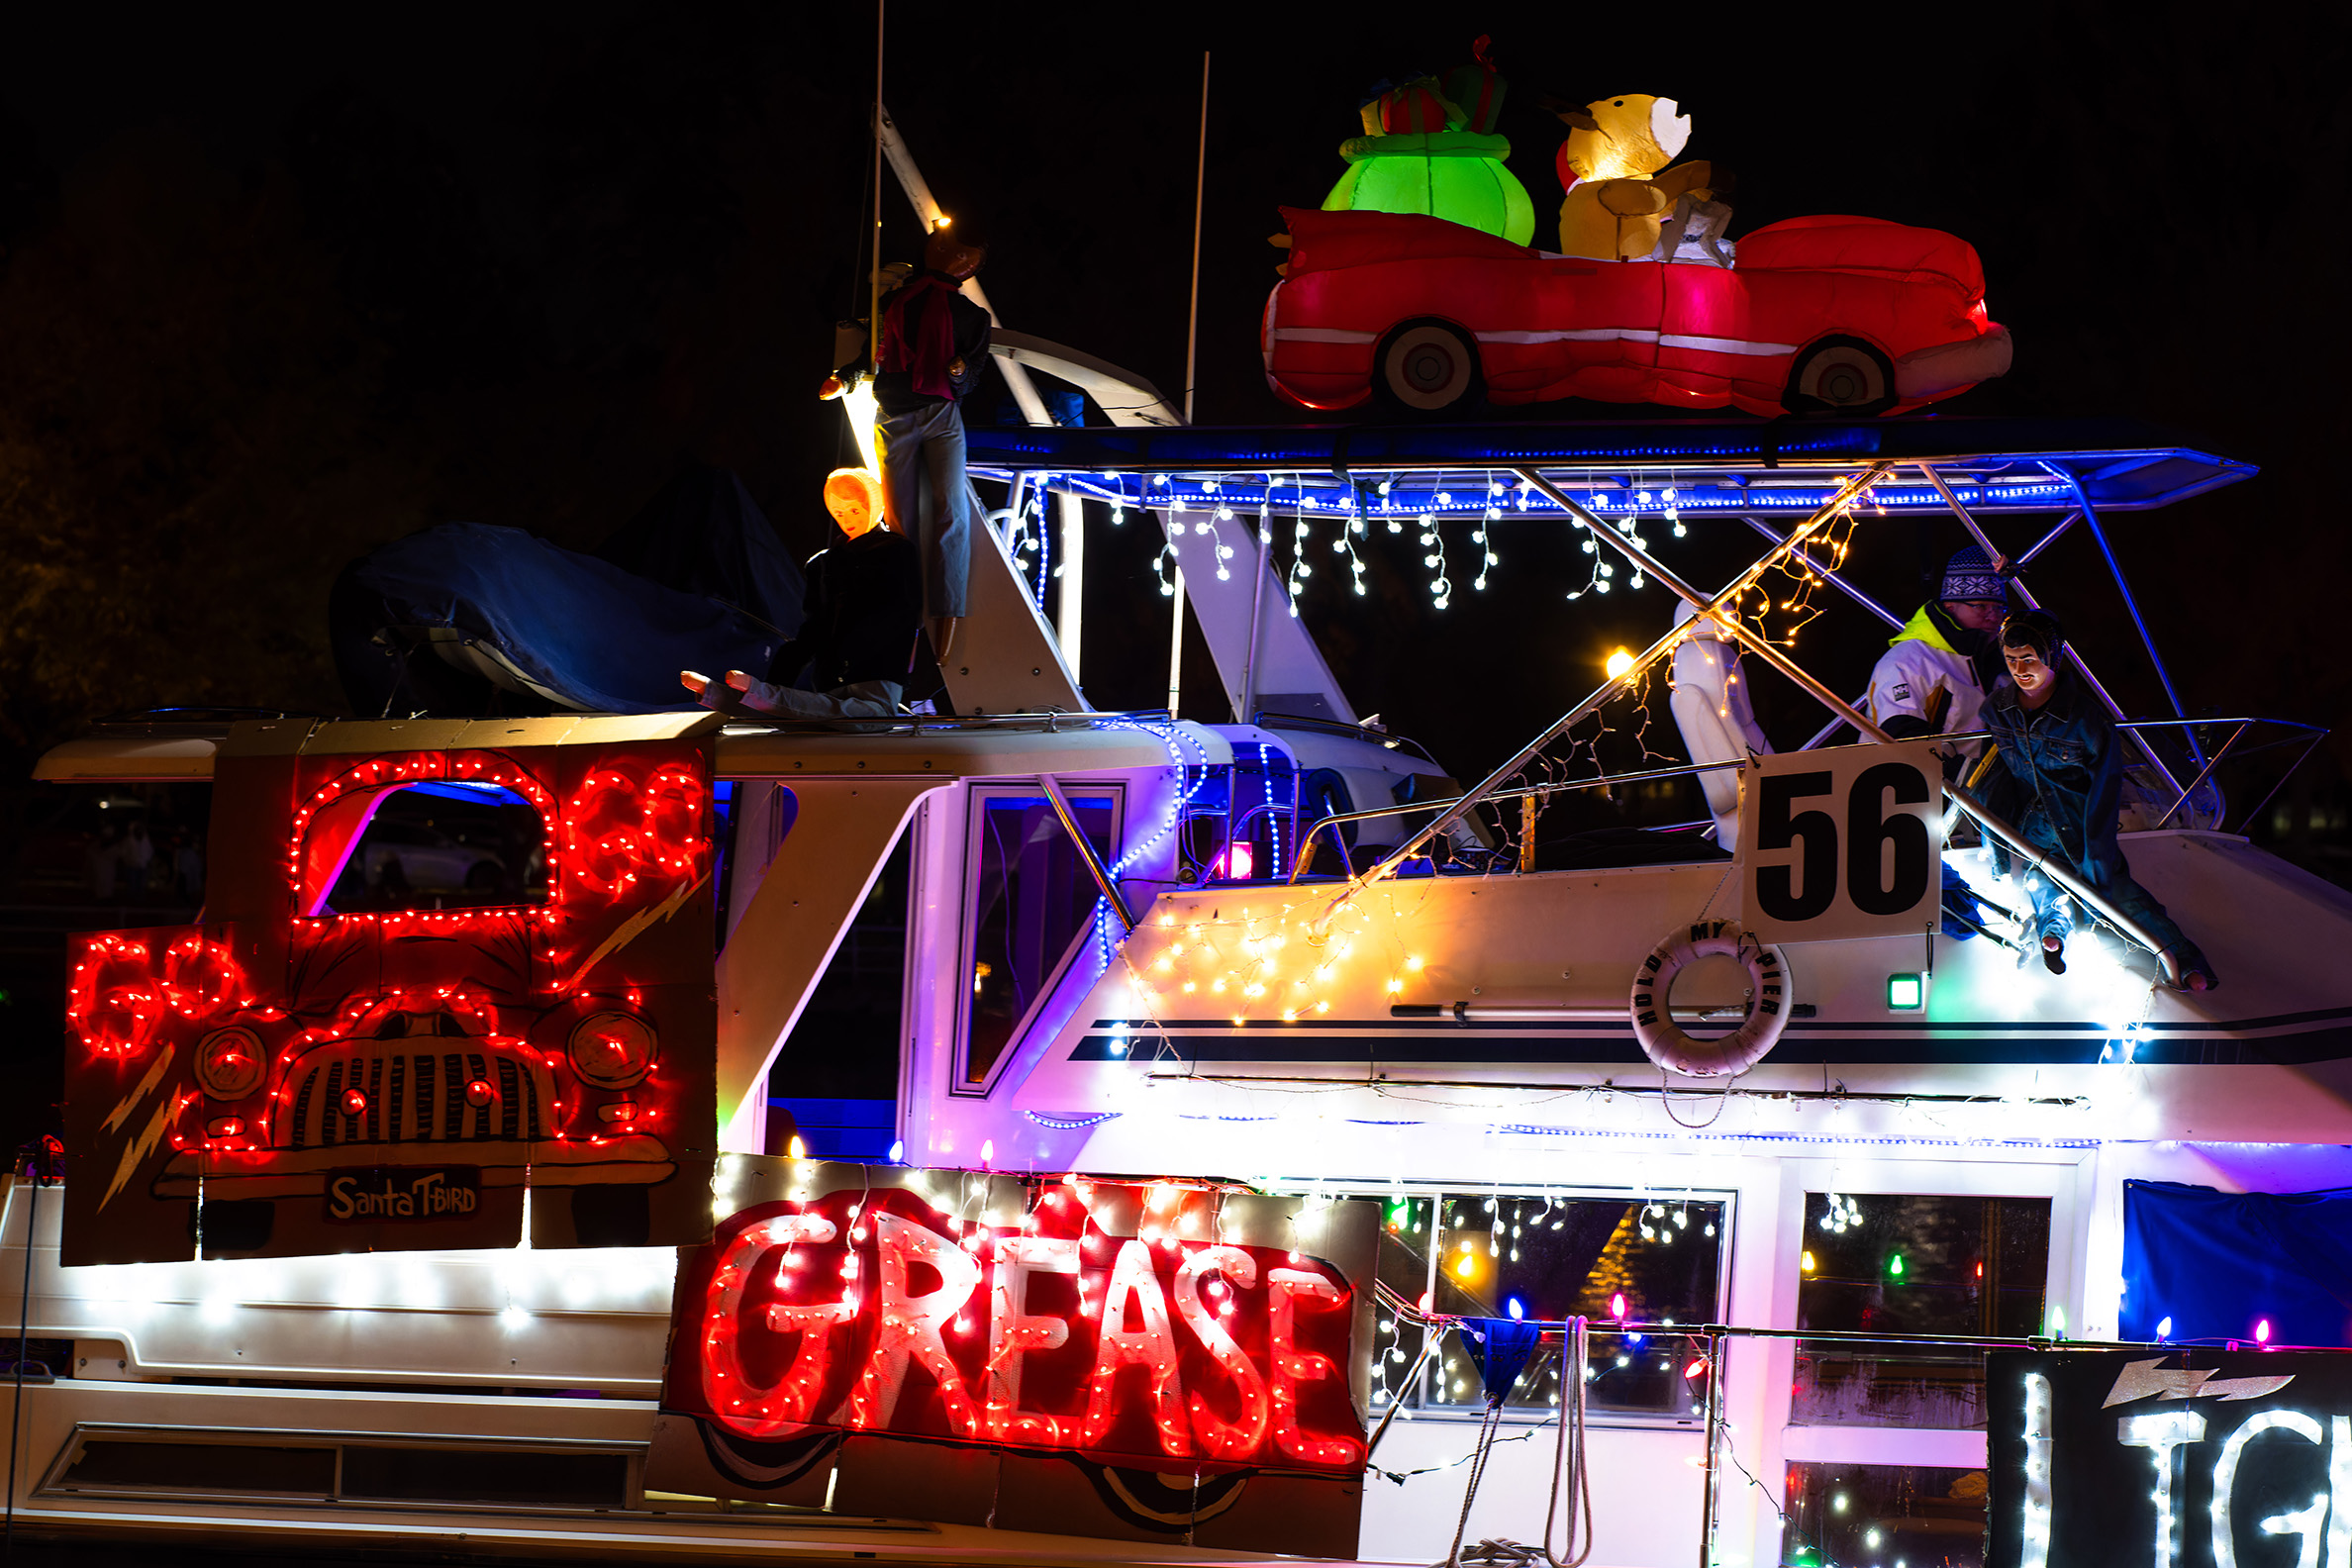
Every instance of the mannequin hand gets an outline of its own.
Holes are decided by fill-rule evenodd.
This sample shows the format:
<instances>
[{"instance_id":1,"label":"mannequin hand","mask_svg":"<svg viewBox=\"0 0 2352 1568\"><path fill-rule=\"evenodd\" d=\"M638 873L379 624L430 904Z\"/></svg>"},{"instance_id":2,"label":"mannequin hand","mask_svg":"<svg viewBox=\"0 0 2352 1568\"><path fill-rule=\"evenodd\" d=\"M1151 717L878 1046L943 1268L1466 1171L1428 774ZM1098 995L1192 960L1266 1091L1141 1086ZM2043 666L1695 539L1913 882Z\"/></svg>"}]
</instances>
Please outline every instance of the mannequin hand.
<instances>
[{"instance_id":1,"label":"mannequin hand","mask_svg":"<svg viewBox=\"0 0 2352 1568\"><path fill-rule=\"evenodd\" d=\"M958 356L952 360L947 368L950 377L959 379L965 374L966 362L962 357Z\"/></svg>"}]
</instances>

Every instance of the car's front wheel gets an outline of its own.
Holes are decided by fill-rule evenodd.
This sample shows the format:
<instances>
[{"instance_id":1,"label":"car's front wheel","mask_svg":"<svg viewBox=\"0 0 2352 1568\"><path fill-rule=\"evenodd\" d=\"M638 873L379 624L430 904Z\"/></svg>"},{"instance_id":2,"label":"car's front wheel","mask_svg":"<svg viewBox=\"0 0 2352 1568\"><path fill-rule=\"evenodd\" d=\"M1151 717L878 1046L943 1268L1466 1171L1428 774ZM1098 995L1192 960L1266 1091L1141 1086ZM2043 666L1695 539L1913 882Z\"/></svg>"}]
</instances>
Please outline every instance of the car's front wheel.
<instances>
[{"instance_id":1,"label":"car's front wheel","mask_svg":"<svg viewBox=\"0 0 2352 1568\"><path fill-rule=\"evenodd\" d=\"M1465 405L1474 398L1481 380L1476 346L1468 335L1449 323L1426 319L1404 323L1384 338L1375 355L1374 387L1382 402L1413 413L1436 413Z\"/></svg>"},{"instance_id":2,"label":"car's front wheel","mask_svg":"<svg viewBox=\"0 0 2352 1568\"><path fill-rule=\"evenodd\" d=\"M1839 336L1821 339L1798 355L1781 403L1793 413L1831 413L1875 417L1894 406L1897 400L1895 370L1883 351L1859 339Z\"/></svg>"}]
</instances>

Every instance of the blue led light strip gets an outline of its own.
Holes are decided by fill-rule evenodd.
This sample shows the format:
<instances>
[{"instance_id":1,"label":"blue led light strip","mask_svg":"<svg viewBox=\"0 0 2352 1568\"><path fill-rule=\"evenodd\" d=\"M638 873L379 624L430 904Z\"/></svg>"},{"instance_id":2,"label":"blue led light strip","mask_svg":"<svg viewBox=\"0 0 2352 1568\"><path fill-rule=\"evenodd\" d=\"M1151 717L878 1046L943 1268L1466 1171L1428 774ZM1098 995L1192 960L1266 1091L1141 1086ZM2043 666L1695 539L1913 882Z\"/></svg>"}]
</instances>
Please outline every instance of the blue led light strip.
<instances>
[{"instance_id":1,"label":"blue led light strip","mask_svg":"<svg viewBox=\"0 0 2352 1568\"><path fill-rule=\"evenodd\" d=\"M1024 1108L1023 1115L1036 1125L1054 1130L1074 1130L1092 1127L1116 1119L1124 1113L1104 1112L1079 1115L1057 1116Z\"/></svg>"},{"instance_id":2,"label":"blue led light strip","mask_svg":"<svg viewBox=\"0 0 2352 1568\"><path fill-rule=\"evenodd\" d=\"M1181 505L1188 512L1267 506L1274 515L1297 517L1318 512L1349 512L1354 486L1262 474L1241 479L1098 473L1031 475L1039 490L1050 487L1119 507ZM1837 493L1837 483L1709 482L1677 476L1673 509L1677 515L1815 511ZM1483 518L1491 503L1486 481L1455 486L1449 476L1425 469L1396 472L1373 483L1376 511L1383 517L1418 516ZM1973 511L2053 511L2074 504L2074 485L2045 473L2013 482L1952 477L1953 494ZM1631 514L1657 510L1655 487L1623 483L1623 472L1579 470L1554 471L1553 481L1578 491L1597 515ZM1949 511L1944 498L1931 486L1890 480L1873 487L1872 504L1888 513ZM1513 509L1558 515L1546 498L1519 488ZM982 476L1010 480L1011 469ZM1490 472L1508 487L1506 469ZM1653 498L1646 504L1638 498L1646 487ZM1277 489L1293 493L1277 501Z\"/></svg>"},{"instance_id":3,"label":"blue led light strip","mask_svg":"<svg viewBox=\"0 0 2352 1568\"><path fill-rule=\"evenodd\" d=\"M1124 720L1100 725L1105 729L1126 729L1159 737L1177 774L1178 786L1164 819L1151 834L1136 841L1108 868L1109 875L1115 879L1176 832L1183 813L1211 777L1206 750L1199 750L1197 763L1187 763L1183 747L1191 743L1174 722L1163 726L1141 721ZM1093 916L1099 961L1095 979L1109 968L1116 940L1108 929L1113 918L1108 900L1098 897Z\"/></svg>"}]
</instances>

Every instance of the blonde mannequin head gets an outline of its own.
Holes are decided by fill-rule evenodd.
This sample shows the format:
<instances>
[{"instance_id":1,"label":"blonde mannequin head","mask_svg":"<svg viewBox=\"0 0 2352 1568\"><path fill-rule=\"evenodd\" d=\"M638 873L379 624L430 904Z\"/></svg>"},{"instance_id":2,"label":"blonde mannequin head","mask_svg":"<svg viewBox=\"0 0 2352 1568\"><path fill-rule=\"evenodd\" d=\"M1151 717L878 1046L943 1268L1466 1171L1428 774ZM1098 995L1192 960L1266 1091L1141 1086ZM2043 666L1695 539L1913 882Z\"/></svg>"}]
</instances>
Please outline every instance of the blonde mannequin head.
<instances>
[{"instance_id":1,"label":"blonde mannequin head","mask_svg":"<svg viewBox=\"0 0 2352 1568\"><path fill-rule=\"evenodd\" d=\"M825 497L827 508L844 535L855 539L876 526L885 526L880 480L869 470L861 468L839 468L829 475L825 485Z\"/></svg>"}]
</instances>

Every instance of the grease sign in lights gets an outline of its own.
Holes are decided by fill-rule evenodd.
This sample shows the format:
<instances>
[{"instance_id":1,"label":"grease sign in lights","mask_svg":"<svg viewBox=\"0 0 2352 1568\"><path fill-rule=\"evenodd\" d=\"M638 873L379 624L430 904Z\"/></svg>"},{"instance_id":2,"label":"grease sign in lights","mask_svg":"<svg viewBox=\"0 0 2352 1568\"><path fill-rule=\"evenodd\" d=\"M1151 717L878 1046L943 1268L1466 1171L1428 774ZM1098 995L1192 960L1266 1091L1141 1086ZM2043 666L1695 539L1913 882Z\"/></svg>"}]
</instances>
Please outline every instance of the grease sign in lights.
<instances>
[{"instance_id":1,"label":"grease sign in lights","mask_svg":"<svg viewBox=\"0 0 2352 1568\"><path fill-rule=\"evenodd\" d=\"M2340 1568L2352 1559L2352 1357L2333 1353L2189 1351L2002 1353L1987 1357L1992 1400L1989 1568Z\"/></svg>"},{"instance_id":2,"label":"grease sign in lights","mask_svg":"<svg viewBox=\"0 0 2352 1568\"><path fill-rule=\"evenodd\" d=\"M1049 1187L1021 1225L967 1224L903 1190L837 1191L814 1202L763 1204L727 1220L692 1271L681 1302L699 1306L684 1378L673 1367L672 1394L742 1437L769 1439L817 1424L1119 1455L1359 1472L1365 1451L1348 1380L1354 1288L1333 1267L1300 1253L1197 1238L1109 1234L1092 1220L1087 1183Z\"/></svg>"},{"instance_id":3,"label":"grease sign in lights","mask_svg":"<svg viewBox=\"0 0 2352 1568\"><path fill-rule=\"evenodd\" d=\"M657 1436L648 1483L710 1495L830 1498L834 1509L1099 1533L1162 1533L1211 1545L1244 1538L1200 1531L1206 1502L1229 1511L1223 1527L1284 1550L1238 1502L1246 1490L1264 1510L1280 1496L1296 1529L1314 1513L1351 1541L1364 1451L1370 1305L1359 1284L1371 1251L1369 1207L1220 1191L1206 1183L1026 1178L743 1158L721 1173L728 1217L679 1272L663 1411L697 1434L674 1448ZM1042 1495L1022 1465L1068 1477L1073 1505L1105 1517L1012 1524L1010 1513Z\"/></svg>"}]
</instances>

